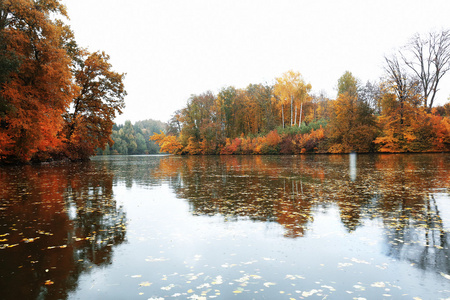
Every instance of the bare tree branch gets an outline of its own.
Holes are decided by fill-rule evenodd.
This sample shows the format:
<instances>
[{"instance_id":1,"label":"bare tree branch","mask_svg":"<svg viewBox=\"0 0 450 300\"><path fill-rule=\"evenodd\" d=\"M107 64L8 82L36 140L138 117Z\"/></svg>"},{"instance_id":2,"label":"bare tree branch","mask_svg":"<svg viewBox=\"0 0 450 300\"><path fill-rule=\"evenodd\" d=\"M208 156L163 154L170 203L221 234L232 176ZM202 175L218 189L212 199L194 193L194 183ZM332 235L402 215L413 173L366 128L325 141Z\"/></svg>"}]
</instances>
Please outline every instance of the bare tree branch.
<instances>
[{"instance_id":1,"label":"bare tree branch","mask_svg":"<svg viewBox=\"0 0 450 300\"><path fill-rule=\"evenodd\" d=\"M416 34L405 48L407 54L411 54L408 56L404 53L400 52L403 61L413 72L421 86L423 101L423 106L431 109L437 92L439 83L441 79L450 69L450 30L441 30L443 31L429 33L427 37L423 38L418 34Z\"/></svg>"}]
</instances>

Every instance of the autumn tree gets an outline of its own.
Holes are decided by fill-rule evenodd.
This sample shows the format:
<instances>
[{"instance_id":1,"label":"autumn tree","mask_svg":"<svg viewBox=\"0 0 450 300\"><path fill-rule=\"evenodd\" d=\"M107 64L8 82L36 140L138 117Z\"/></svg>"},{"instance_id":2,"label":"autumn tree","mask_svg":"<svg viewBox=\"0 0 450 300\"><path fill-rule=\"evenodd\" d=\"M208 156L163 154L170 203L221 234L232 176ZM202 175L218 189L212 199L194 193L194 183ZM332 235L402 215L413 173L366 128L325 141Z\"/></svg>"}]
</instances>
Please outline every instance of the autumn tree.
<instances>
[{"instance_id":1,"label":"autumn tree","mask_svg":"<svg viewBox=\"0 0 450 300\"><path fill-rule=\"evenodd\" d=\"M103 53L92 53L79 49L74 39L73 32L58 17L67 17L64 6L57 0L36 1L30 0L2 0L0 6L0 159L14 161L44 160L68 156L72 159L86 158L93 154L96 147L103 147L110 139L112 120L116 113L120 113L123 106L123 98L126 94L123 87L123 75L113 72L108 61L109 57Z\"/></svg>"},{"instance_id":2,"label":"autumn tree","mask_svg":"<svg viewBox=\"0 0 450 300\"><path fill-rule=\"evenodd\" d=\"M298 124L300 127L302 120L302 109L305 102L310 100L308 92L309 93L311 89L311 85L305 83L300 73L291 70L285 73L280 77L276 78L276 83L274 86L274 95L279 102L281 107L281 116L283 129L285 126L285 106L290 102L290 126L297 125L297 115L298 109L300 109L299 116L299 120Z\"/></svg>"},{"instance_id":3,"label":"autumn tree","mask_svg":"<svg viewBox=\"0 0 450 300\"><path fill-rule=\"evenodd\" d=\"M400 124L404 123L405 106L409 104L416 106L420 105L420 86L417 80L409 75L396 56L392 56L391 58L385 57L386 64L385 67L386 79L384 84L384 89L388 89L396 95L396 98L399 103L397 111L399 115Z\"/></svg>"},{"instance_id":4,"label":"autumn tree","mask_svg":"<svg viewBox=\"0 0 450 300\"><path fill-rule=\"evenodd\" d=\"M205 127L210 123L215 121L215 107L214 109L215 101L215 97L212 92L208 91L200 95L193 95L189 98L186 107L180 112L183 116L182 130L182 134L187 137L193 137L196 141L200 141L201 137L201 130Z\"/></svg>"},{"instance_id":5,"label":"autumn tree","mask_svg":"<svg viewBox=\"0 0 450 300\"><path fill-rule=\"evenodd\" d=\"M252 117L249 121L252 125L250 130L252 134L256 134L264 132L268 132L274 129L277 125L277 117L278 113L276 105L272 100L273 87L268 85L258 84L249 84L245 90L246 96L251 104L251 108L253 108Z\"/></svg>"},{"instance_id":6,"label":"autumn tree","mask_svg":"<svg viewBox=\"0 0 450 300\"><path fill-rule=\"evenodd\" d=\"M410 151L409 144L417 138L414 133L417 124L415 120L422 119L424 112L419 109L423 101L421 85L417 77L408 73L406 68L394 54L391 58L385 57L385 69L386 79L381 85L381 114L377 120L383 132L374 142L380 146L380 151L395 152L401 152Z\"/></svg>"},{"instance_id":7,"label":"autumn tree","mask_svg":"<svg viewBox=\"0 0 450 300\"><path fill-rule=\"evenodd\" d=\"M63 29L60 22L55 20L55 16L66 16L65 7L56 0L41 1L11 0L2 0L0 6L0 51L4 54L0 60L1 67L0 108L0 157L6 158L13 160L27 161L34 157L42 160L51 153L57 152L62 142L58 134L63 126L62 115L77 91L69 68L71 61L61 42L60 36Z\"/></svg>"},{"instance_id":8,"label":"autumn tree","mask_svg":"<svg viewBox=\"0 0 450 300\"><path fill-rule=\"evenodd\" d=\"M381 88L379 83L367 81L365 85L364 86L360 86L358 90L358 95L360 99L368 104L370 108L372 108L377 115L381 114Z\"/></svg>"},{"instance_id":9,"label":"autumn tree","mask_svg":"<svg viewBox=\"0 0 450 300\"><path fill-rule=\"evenodd\" d=\"M330 152L368 152L373 151L373 141L376 135L375 118L373 115L373 111L368 104L360 98L357 92L358 90L357 79L348 71L338 79L338 90L339 94L337 99L333 102L333 110L328 128L329 136L331 143Z\"/></svg>"},{"instance_id":10,"label":"autumn tree","mask_svg":"<svg viewBox=\"0 0 450 300\"><path fill-rule=\"evenodd\" d=\"M171 117L167 124L167 132L170 134L174 135L178 135L181 131L181 127L183 120L183 118L181 110L176 110Z\"/></svg>"},{"instance_id":11,"label":"autumn tree","mask_svg":"<svg viewBox=\"0 0 450 300\"><path fill-rule=\"evenodd\" d=\"M109 56L102 52L89 53L85 50L81 49L74 64L73 71L76 83L81 89L80 93L74 99L72 104L64 115L65 125L64 131L66 140L68 156L74 159L81 159L93 155L96 148L104 148L107 143L112 143L111 137L113 121L117 113L121 114L124 107L124 98L126 94L124 87L123 80L125 75L113 71L109 60Z\"/></svg>"},{"instance_id":12,"label":"autumn tree","mask_svg":"<svg viewBox=\"0 0 450 300\"><path fill-rule=\"evenodd\" d=\"M216 105L218 110L218 120L217 120L220 124L220 126L223 131L225 136L229 138L235 137L237 134L235 128L235 112L236 114L235 104L237 96L238 91L234 87L230 86L221 89L217 96L217 101Z\"/></svg>"},{"instance_id":13,"label":"autumn tree","mask_svg":"<svg viewBox=\"0 0 450 300\"><path fill-rule=\"evenodd\" d=\"M392 92L384 92L381 99L382 112L378 119L379 126L382 130L381 135L375 139L375 143L379 145L379 151L384 152L412 152L435 151L445 151L448 147L448 142L450 138L448 134L448 118L439 116L434 113L429 113L427 109L419 104L415 101L407 101L403 103L399 102L396 94Z\"/></svg>"},{"instance_id":14,"label":"autumn tree","mask_svg":"<svg viewBox=\"0 0 450 300\"><path fill-rule=\"evenodd\" d=\"M317 95L311 95L311 108L312 108L309 113L309 118L308 115L305 118L305 122L307 119L310 123L311 122L321 121L326 123L330 118L330 114L332 109L332 100L327 97L324 91L322 91Z\"/></svg>"},{"instance_id":15,"label":"autumn tree","mask_svg":"<svg viewBox=\"0 0 450 300\"><path fill-rule=\"evenodd\" d=\"M358 83L357 79L356 79L350 71L346 71L338 80L337 89L338 87L338 96L341 94L347 93L348 95L353 97L357 97Z\"/></svg>"},{"instance_id":16,"label":"autumn tree","mask_svg":"<svg viewBox=\"0 0 450 300\"><path fill-rule=\"evenodd\" d=\"M183 146L175 136L171 135L167 135L162 131L161 130L159 134L155 133L149 138L154 141L160 146L161 152L164 152L174 154L181 154L184 147Z\"/></svg>"}]
</instances>

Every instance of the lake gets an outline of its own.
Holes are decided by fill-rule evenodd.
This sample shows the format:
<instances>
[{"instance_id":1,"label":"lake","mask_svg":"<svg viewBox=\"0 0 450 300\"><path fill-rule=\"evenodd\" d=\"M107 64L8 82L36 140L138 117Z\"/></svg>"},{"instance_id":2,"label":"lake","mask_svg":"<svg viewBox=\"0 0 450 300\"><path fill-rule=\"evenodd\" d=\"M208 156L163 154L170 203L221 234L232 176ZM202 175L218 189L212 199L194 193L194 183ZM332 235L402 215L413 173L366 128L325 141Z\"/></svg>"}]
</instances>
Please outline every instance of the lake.
<instances>
[{"instance_id":1,"label":"lake","mask_svg":"<svg viewBox=\"0 0 450 300\"><path fill-rule=\"evenodd\" d=\"M446 154L345 155L265 156L100 156L83 163L15 166L0 167L0 290L2 299L316 299L448 299L450 295L450 156Z\"/></svg>"}]
</instances>

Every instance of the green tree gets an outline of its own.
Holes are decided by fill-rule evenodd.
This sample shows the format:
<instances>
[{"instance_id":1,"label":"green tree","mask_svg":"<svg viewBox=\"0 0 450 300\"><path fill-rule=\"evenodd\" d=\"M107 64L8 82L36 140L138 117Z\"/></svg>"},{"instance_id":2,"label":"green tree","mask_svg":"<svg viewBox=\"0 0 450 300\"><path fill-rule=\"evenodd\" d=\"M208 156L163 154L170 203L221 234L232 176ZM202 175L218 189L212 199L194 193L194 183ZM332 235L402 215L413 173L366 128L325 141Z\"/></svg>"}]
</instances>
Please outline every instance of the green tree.
<instances>
[{"instance_id":1,"label":"green tree","mask_svg":"<svg viewBox=\"0 0 450 300\"><path fill-rule=\"evenodd\" d=\"M338 86L337 84L338 90L338 98L340 94L348 93L350 95L348 96L357 97L358 83L357 79L353 76L351 72L347 71L338 79Z\"/></svg>"},{"instance_id":2,"label":"green tree","mask_svg":"<svg viewBox=\"0 0 450 300\"><path fill-rule=\"evenodd\" d=\"M139 132L136 136L136 143L137 147L136 150L136 154L144 154L148 153L147 145L143 135L140 133Z\"/></svg>"}]
</instances>

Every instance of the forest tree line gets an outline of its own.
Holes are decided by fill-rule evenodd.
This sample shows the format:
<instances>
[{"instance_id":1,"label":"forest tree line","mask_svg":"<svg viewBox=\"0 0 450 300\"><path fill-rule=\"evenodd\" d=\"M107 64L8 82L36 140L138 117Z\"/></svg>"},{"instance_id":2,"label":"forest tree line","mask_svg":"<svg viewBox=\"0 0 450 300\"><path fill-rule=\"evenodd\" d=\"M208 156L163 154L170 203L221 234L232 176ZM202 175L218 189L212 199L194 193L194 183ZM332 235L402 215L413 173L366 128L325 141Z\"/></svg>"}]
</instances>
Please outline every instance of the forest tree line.
<instances>
[{"instance_id":1,"label":"forest tree line","mask_svg":"<svg viewBox=\"0 0 450 300\"><path fill-rule=\"evenodd\" d=\"M98 148L96 154L99 155L132 155L155 154L160 153L160 147L155 142L150 139L154 132L165 131L166 129L166 124L160 121L148 119L149 120L138 121L133 124L128 120L123 124L114 124L112 130L111 138L113 142L111 145L107 144L104 149Z\"/></svg>"},{"instance_id":2,"label":"forest tree line","mask_svg":"<svg viewBox=\"0 0 450 300\"><path fill-rule=\"evenodd\" d=\"M331 99L322 94L316 95L311 93L312 86L304 80L300 72L288 71L276 79L274 84L251 84L242 90L231 86L222 88L217 94L208 91L198 95L192 95L184 108L175 112L169 122L167 132L156 133L150 138L161 146L161 151L176 154L277 154L375 152L433 152L450 151L450 103L435 107L434 102L441 79L450 68L450 30L442 30L423 36L418 34L412 37L409 43L399 51L385 58L385 72L378 82L362 83L348 70L338 79L336 99Z\"/></svg>"},{"instance_id":3,"label":"forest tree line","mask_svg":"<svg viewBox=\"0 0 450 300\"><path fill-rule=\"evenodd\" d=\"M34 1L30 0L1 0L0 5L0 162L23 162L62 159L78 160L87 158L94 154L97 148L102 148L107 144L112 142L111 137L113 121L116 115L122 113L126 92L123 84L124 74L113 71L107 54L103 52L91 52L77 45L72 30L61 20L68 17L65 7L57 0Z\"/></svg>"}]
</instances>

